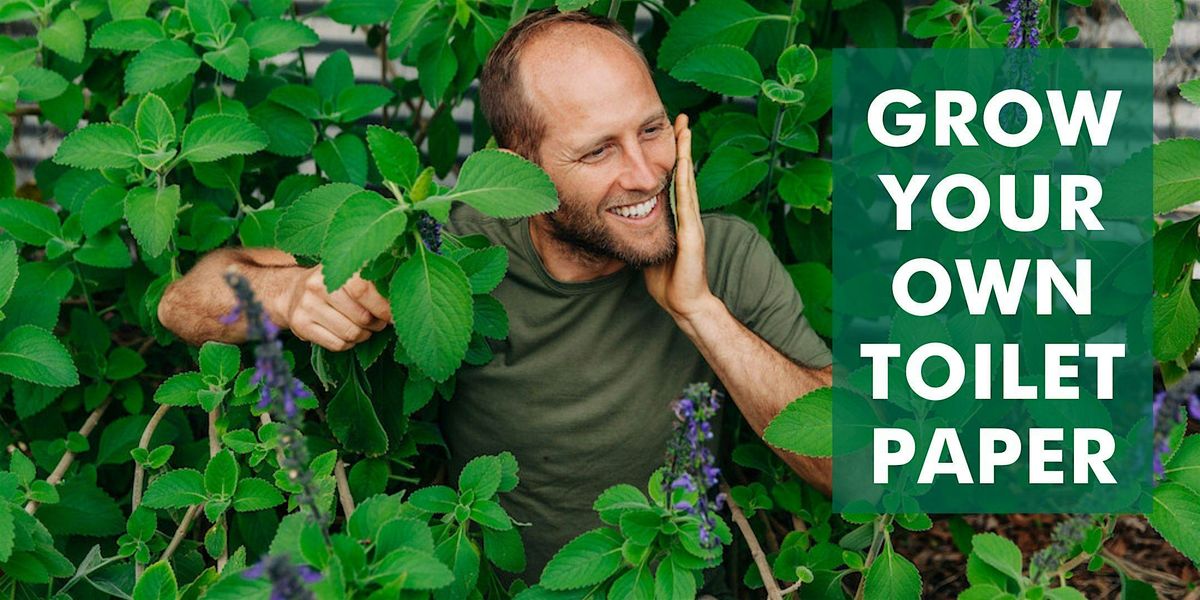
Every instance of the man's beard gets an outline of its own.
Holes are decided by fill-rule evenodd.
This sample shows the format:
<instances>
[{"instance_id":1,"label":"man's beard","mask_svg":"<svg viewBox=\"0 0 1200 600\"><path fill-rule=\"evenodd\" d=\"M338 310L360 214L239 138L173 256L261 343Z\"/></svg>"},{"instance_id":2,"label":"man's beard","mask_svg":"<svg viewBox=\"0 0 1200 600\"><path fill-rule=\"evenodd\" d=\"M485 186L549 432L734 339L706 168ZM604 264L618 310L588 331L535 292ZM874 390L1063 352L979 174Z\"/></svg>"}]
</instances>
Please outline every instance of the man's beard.
<instances>
[{"instance_id":1,"label":"man's beard","mask_svg":"<svg viewBox=\"0 0 1200 600\"><path fill-rule=\"evenodd\" d=\"M560 205L557 211L547 214L546 218L553 236L578 254L590 259L617 259L637 269L660 264L672 258L676 251L676 240L674 218L667 194L660 200L667 225L665 238L657 248L643 249L621 241L603 216L598 217L591 211L579 208L581 204L560 193ZM631 196L616 202L606 203L606 207L624 205L640 200ZM673 183L670 173L665 180L661 189L665 190Z\"/></svg>"}]
</instances>

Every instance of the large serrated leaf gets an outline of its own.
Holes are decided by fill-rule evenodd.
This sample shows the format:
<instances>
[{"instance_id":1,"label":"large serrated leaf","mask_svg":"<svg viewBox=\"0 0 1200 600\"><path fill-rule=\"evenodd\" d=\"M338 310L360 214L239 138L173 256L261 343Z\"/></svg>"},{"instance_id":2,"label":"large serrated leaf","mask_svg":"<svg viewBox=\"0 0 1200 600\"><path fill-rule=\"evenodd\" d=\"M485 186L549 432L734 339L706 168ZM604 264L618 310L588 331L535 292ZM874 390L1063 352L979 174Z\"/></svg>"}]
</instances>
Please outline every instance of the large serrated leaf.
<instances>
[{"instance_id":1,"label":"large serrated leaf","mask_svg":"<svg viewBox=\"0 0 1200 600\"><path fill-rule=\"evenodd\" d=\"M407 136L383 127L372 125L367 129L367 140L370 152L380 173L385 180L391 181L406 190L410 188L417 177L420 165L418 149Z\"/></svg>"},{"instance_id":2,"label":"large serrated leaf","mask_svg":"<svg viewBox=\"0 0 1200 600\"><path fill-rule=\"evenodd\" d=\"M1166 295L1156 294L1152 300L1152 312L1155 335L1153 341L1153 355L1160 361L1172 360L1181 354L1195 338L1200 327L1200 312L1197 308L1190 290L1193 283L1189 277L1180 278L1177 285Z\"/></svg>"},{"instance_id":3,"label":"large serrated leaf","mask_svg":"<svg viewBox=\"0 0 1200 600\"><path fill-rule=\"evenodd\" d=\"M279 220L276 231L276 242L279 248L289 253L310 256L319 255L330 224L337 210L351 196L364 190L357 186L345 183L334 183L324 185L304 193L291 204Z\"/></svg>"},{"instance_id":4,"label":"large serrated leaf","mask_svg":"<svg viewBox=\"0 0 1200 600\"><path fill-rule=\"evenodd\" d=\"M1153 204L1155 213L1165 213L1187 204L1200 201L1200 139L1175 139L1156 143L1153 148L1154 199Z\"/></svg>"},{"instance_id":5,"label":"large serrated leaf","mask_svg":"<svg viewBox=\"0 0 1200 600\"><path fill-rule=\"evenodd\" d=\"M50 332L32 325L22 325L9 332L0 342L0 372L22 380L53 387L66 387L78 385L79 379L73 360L61 342Z\"/></svg>"},{"instance_id":6,"label":"large serrated leaf","mask_svg":"<svg viewBox=\"0 0 1200 600\"><path fill-rule=\"evenodd\" d=\"M175 222L180 203L180 189L177 184L161 188L142 186L129 190L125 198L125 217L134 236L149 256L153 257L161 255L170 241L175 228Z\"/></svg>"},{"instance_id":7,"label":"large serrated leaf","mask_svg":"<svg viewBox=\"0 0 1200 600\"><path fill-rule=\"evenodd\" d=\"M294 51L300 48L315 46L320 41L318 35L308 26L302 23L290 20L272 18L256 20L246 27L244 38L249 45L252 58L259 60Z\"/></svg>"},{"instance_id":8,"label":"large serrated leaf","mask_svg":"<svg viewBox=\"0 0 1200 600\"><path fill-rule=\"evenodd\" d=\"M36 201L19 198L2 198L0 202L0 228L19 241L37 246L45 246L50 239L61 235L61 226L58 215L49 207Z\"/></svg>"},{"instance_id":9,"label":"large serrated leaf","mask_svg":"<svg viewBox=\"0 0 1200 600\"><path fill-rule=\"evenodd\" d=\"M659 68L669 72L683 57L699 47L714 44L728 44L745 47L760 22L777 17L763 14L742 0L702 0L683 12L673 23L659 48L657 61Z\"/></svg>"},{"instance_id":10,"label":"large serrated leaf","mask_svg":"<svg viewBox=\"0 0 1200 600\"><path fill-rule=\"evenodd\" d=\"M1153 507L1147 518L1151 525L1173 546L1182 554L1194 562L1200 563L1200 494L1181 484L1172 482L1160 483L1153 493Z\"/></svg>"},{"instance_id":11,"label":"large serrated leaf","mask_svg":"<svg viewBox=\"0 0 1200 600\"><path fill-rule=\"evenodd\" d=\"M211 114L196 119L189 123L183 134L181 157L193 162L211 162L233 155L251 154L265 148L271 140L264 131L245 118L226 114Z\"/></svg>"},{"instance_id":12,"label":"large serrated leaf","mask_svg":"<svg viewBox=\"0 0 1200 600\"><path fill-rule=\"evenodd\" d=\"M827 457L832 455L832 389L827 387L814 390L790 403L768 426L764 432L764 440L777 447L805 456Z\"/></svg>"},{"instance_id":13,"label":"large serrated leaf","mask_svg":"<svg viewBox=\"0 0 1200 600\"><path fill-rule=\"evenodd\" d=\"M46 47L70 61L78 63L82 61L86 47L86 27L83 21L74 9L69 8L60 12L50 25L38 32L37 38Z\"/></svg>"},{"instance_id":14,"label":"large serrated leaf","mask_svg":"<svg viewBox=\"0 0 1200 600\"><path fill-rule=\"evenodd\" d=\"M84 169L113 169L128 168L137 165L138 147L136 137L133 131L127 127L117 124L94 124L73 132L62 141L54 157L56 163Z\"/></svg>"},{"instance_id":15,"label":"large serrated leaf","mask_svg":"<svg viewBox=\"0 0 1200 600\"><path fill-rule=\"evenodd\" d=\"M468 347L473 324L472 301L468 279L462 269L450 259L421 249L398 268L392 279L389 295L397 335L408 355L422 371L435 381L445 381L460 365Z\"/></svg>"},{"instance_id":16,"label":"large serrated leaf","mask_svg":"<svg viewBox=\"0 0 1200 600\"><path fill-rule=\"evenodd\" d=\"M156 150L165 148L176 141L176 126L174 118L167 104L159 96L148 92L139 104L135 119L135 132L137 136L139 145L143 148Z\"/></svg>"},{"instance_id":17,"label":"large serrated leaf","mask_svg":"<svg viewBox=\"0 0 1200 600\"><path fill-rule=\"evenodd\" d=\"M915 566L905 558L895 553L889 544L882 553L876 558L867 571L863 598L867 600L898 600L919 599L921 595L921 583L920 576Z\"/></svg>"},{"instance_id":18,"label":"large serrated leaf","mask_svg":"<svg viewBox=\"0 0 1200 600\"><path fill-rule=\"evenodd\" d=\"M242 81L245 77L249 68L250 49L245 40L238 38L234 38L223 48L204 53L203 61L211 66L220 73L237 81Z\"/></svg>"},{"instance_id":19,"label":"large serrated leaf","mask_svg":"<svg viewBox=\"0 0 1200 600\"><path fill-rule=\"evenodd\" d=\"M622 564L621 545L622 541L616 532L606 529L597 529L585 533L577 537L560 549L547 564L541 575L540 585L547 589L556 591L576 589L600 583L618 571Z\"/></svg>"},{"instance_id":20,"label":"large serrated leaf","mask_svg":"<svg viewBox=\"0 0 1200 600\"><path fill-rule=\"evenodd\" d=\"M751 54L741 47L725 44L714 44L700 47L681 59L670 71L671 76L681 81L692 82L709 91L728 96L752 96L757 94L763 81L763 75L757 62Z\"/></svg>"},{"instance_id":21,"label":"large serrated leaf","mask_svg":"<svg viewBox=\"0 0 1200 600\"><path fill-rule=\"evenodd\" d=\"M439 203L461 201L492 217L501 218L511 218L529 216L554 210L558 207L557 193L553 183L545 172L532 163L514 154L497 150L482 150L468 157L461 170L457 185L449 192L431 197L423 202Z\"/></svg>"},{"instance_id":22,"label":"large serrated leaf","mask_svg":"<svg viewBox=\"0 0 1200 600\"><path fill-rule=\"evenodd\" d=\"M338 289L366 264L390 248L405 230L408 218L402 207L395 202L371 191L361 191L347 198L334 215L321 251L323 258L323 274L327 289L332 292Z\"/></svg>"},{"instance_id":23,"label":"large serrated leaf","mask_svg":"<svg viewBox=\"0 0 1200 600\"><path fill-rule=\"evenodd\" d=\"M326 411L331 432L346 450L373 456L381 455L388 450L388 438L370 399L363 391L356 376L349 376L328 404Z\"/></svg>"},{"instance_id":24,"label":"large serrated leaf","mask_svg":"<svg viewBox=\"0 0 1200 600\"><path fill-rule=\"evenodd\" d=\"M1119 0L1119 4L1145 46L1150 49L1155 60L1162 59L1170 43L1176 16L1176 9L1174 0Z\"/></svg>"},{"instance_id":25,"label":"large serrated leaf","mask_svg":"<svg viewBox=\"0 0 1200 600\"><path fill-rule=\"evenodd\" d=\"M114 21L104 24L94 31L90 42L92 47L111 50L124 51L140 51L165 38L165 34L160 23L152 19L140 17L131 19Z\"/></svg>"},{"instance_id":26,"label":"large serrated leaf","mask_svg":"<svg viewBox=\"0 0 1200 600\"><path fill-rule=\"evenodd\" d=\"M753 155L743 149L732 146L723 146L712 152L706 160L697 176L697 187L702 210L712 209L736 202L754 190L766 176L768 169L766 157Z\"/></svg>"},{"instance_id":27,"label":"large serrated leaf","mask_svg":"<svg viewBox=\"0 0 1200 600\"><path fill-rule=\"evenodd\" d=\"M130 94L138 94L156 90L181 80L194 73L199 69L201 62L188 44L179 40L169 39L157 42L138 53L130 62L125 75L125 91Z\"/></svg>"}]
</instances>

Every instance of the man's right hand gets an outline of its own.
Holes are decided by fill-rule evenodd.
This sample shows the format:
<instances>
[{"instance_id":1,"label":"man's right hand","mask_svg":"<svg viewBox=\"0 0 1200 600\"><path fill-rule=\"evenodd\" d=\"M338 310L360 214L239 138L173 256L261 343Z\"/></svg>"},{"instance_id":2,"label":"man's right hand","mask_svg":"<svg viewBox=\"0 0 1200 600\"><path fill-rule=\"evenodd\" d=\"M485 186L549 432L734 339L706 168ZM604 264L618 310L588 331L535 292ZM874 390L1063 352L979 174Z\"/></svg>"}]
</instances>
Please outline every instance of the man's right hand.
<instances>
[{"instance_id":1,"label":"man's right hand","mask_svg":"<svg viewBox=\"0 0 1200 600\"><path fill-rule=\"evenodd\" d=\"M336 352L345 351L368 339L372 333L380 331L393 321L389 301L379 293L374 284L355 275L342 287L332 293L327 292L320 266L294 270L295 275L288 287L288 292L278 298L277 316L284 320L279 325L292 331L297 337Z\"/></svg>"}]
</instances>

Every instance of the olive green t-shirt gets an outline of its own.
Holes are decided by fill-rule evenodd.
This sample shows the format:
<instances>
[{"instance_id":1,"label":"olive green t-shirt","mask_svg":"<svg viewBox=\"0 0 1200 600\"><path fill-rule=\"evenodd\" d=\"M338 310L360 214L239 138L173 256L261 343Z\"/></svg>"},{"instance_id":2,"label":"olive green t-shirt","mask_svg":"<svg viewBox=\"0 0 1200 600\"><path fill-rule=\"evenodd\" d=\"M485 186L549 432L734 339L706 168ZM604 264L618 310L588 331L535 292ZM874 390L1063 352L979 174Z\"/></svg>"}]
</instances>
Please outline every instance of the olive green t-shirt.
<instances>
[{"instance_id":1,"label":"olive green t-shirt","mask_svg":"<svg viewBox=\"0 0 1200 600\"><path fill-rule=\"evenodd\" d=\"M534 583L555 551L578 534L601 525L592 505L603 489L624 482L644 490L651 474L662 464L675 417L668 406L690 382L718 383L715 374L693 344L648 293L640 271L627 267L611 275L581 283L560 282L549 275L532 244L528 219L492 219L462 204L453 210L449 231L457 235L480 234L509 250L509 273L494 293L507 310L510 324L509 338L491 343L495 358L484 366L464 366L457 374L454 398L443 407L442 430L451 452L450 472L455 474L474 456L511 451L518 461L520 486L500 499L513 518L532 525L521 529L527 556L526 582ZM802 315L802 302L794 284L765 239L750 224L732 215L704 214L709 287L739 321L799 364L820 368L830 364L830 353Z\"/></svg>"}]
</instances>

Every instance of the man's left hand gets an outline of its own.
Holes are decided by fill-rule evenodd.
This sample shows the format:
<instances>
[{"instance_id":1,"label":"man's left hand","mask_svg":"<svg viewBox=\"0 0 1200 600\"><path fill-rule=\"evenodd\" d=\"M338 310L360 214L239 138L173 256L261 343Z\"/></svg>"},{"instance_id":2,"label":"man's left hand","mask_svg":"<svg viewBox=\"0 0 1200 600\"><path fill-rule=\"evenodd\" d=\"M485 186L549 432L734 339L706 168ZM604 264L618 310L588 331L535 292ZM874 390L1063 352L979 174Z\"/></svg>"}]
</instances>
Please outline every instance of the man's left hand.
<instances>
[{"instance_id":1,"label":"man's left hand","mask_svg":"<svg viewBox=\"0 0 1200 600\"><path fill-rule=\"evenodd\" d=\"M673 258L661 264L645 268L644 275L647 288L652 297L676 320L687 319L711 305L715 298L708 285L705 262L705 242L691 154L691 135L686 114L681 114L676 118L675 129L677 159L674 178L677 226L676 233L677 251Z\"/></svg>"}]
</instances>

